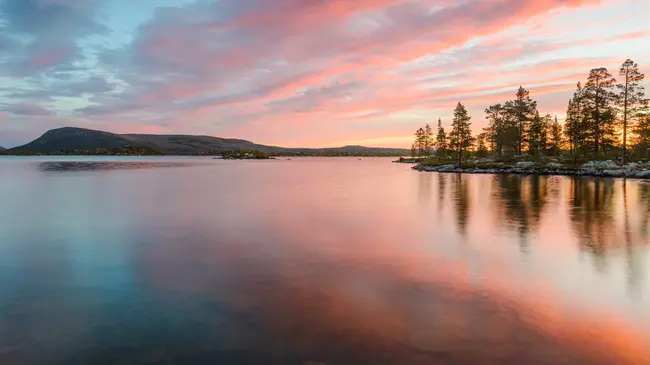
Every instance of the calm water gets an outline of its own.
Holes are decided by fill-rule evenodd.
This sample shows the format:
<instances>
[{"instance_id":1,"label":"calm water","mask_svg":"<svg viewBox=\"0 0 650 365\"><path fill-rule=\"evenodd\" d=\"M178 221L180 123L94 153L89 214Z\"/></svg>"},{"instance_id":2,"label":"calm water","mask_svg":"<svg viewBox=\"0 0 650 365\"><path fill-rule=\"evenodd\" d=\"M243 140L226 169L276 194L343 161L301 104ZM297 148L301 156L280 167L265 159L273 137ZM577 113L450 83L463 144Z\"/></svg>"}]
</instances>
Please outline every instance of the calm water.
<instances>
[{"instance_id":1,"label":"calm water","mask_svg":"<svg viewBox=\"0 0 650 365\"><path fill-rule=\"evenodd\" d=\"M76 164L72 158L0 158L0 365L153 364L330 364L650 364L650 183L633 180L417 173L387 159L301 159L266 161L221 161L201 158L91 159Z\"/></svg>"}]
</instances>

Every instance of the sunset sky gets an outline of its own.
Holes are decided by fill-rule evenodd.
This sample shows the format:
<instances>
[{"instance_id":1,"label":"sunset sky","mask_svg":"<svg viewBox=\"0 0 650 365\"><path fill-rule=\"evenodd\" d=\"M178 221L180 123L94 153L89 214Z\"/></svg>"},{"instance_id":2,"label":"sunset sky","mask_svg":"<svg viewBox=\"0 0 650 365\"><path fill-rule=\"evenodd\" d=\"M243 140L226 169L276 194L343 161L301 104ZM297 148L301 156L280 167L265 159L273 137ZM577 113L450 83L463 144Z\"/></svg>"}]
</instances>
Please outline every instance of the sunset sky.
<instances>
[{"instance_id":1,"label":"sunset sky","mask_svg":"<svg viewBox=\"0 0 650 365\"><path fill-rule=\"evenodd\" d=\"M510 99L520 84L530 89L542 113L557 114L562 121L569 97L577 81L584 81L591 67L607 67L616 77L621 63L628 57L638 62L642 72L650 73L650 0L635 0L192 0L0 0L0 145L10 147L26 143L51 128L74 126L124 133L198 134L242 138L265 144L310 147L356 144L409 148L414 129L428 122L435 124L439 116L448 129L455 104L460 101L468 105L475 132L486 125L483 109L489 104Z\"/></svg>"}]
</instances>

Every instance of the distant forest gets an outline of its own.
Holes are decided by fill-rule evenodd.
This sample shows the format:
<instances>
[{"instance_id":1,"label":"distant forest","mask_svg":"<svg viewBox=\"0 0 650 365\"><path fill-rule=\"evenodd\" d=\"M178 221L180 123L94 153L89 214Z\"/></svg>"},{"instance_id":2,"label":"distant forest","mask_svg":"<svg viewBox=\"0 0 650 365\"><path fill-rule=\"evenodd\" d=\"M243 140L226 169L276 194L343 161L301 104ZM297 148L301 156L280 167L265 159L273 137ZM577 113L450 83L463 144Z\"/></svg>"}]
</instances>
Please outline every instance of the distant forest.
<instances>
[{"instance_id":1,"label":"distant forest","mask_svg":"<svg viewBox=\"0 0 650 365\"><path fill-rule=\"evenodd\" d=\"M450 132L446 133L440 118L435 134L430 125L417 129L411 151L412 157L424 157L442 160L453 159L460 166L464 154L479 157L493 156L498 159L506 159L527 154L534 159L552 156L574 163L587 160L614 159L624 164L631 160L648 159L650 150L650 115L649 104L641 84L645 76L634 61L627 59L618 69L618 80L605 68L595 68L590 71L585 83L578 82L575 91L568 103L564 124L560 124L556 116L540 113L535 100L531 99L529 91L522 86L516 91L514 100L491 105L485 109L485 117L489 123L479 134L471 135L471 119L464 105L460 103L456 106Z\"/></svg>"}]
</instances>

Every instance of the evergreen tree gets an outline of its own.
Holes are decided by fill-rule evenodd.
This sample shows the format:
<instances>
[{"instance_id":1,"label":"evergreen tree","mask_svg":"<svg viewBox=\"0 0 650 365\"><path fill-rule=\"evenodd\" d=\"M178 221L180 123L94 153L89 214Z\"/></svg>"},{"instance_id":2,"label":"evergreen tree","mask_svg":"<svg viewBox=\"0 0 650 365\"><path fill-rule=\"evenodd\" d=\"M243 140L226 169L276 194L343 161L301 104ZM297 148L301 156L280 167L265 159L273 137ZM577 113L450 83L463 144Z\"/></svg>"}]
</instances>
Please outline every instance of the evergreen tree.
<instances>
[{"instance_id":1,"label":"evergreen tree","mask_svg":"<svg viewBox=\"0 0 650 365\"><path fill-rule=\"evenodd\" d=\"M645 75L639 72L638 65L628 58L621 66L618 73L621 77L621 82L616 86L619 91L617 98L617 104L622 110L623 125L622 128L623 135L622 144L622 162L627 163L627 132L629 123L638 117L640 112L648 106L648 101L645 97L644 88L640 83L644 80Z\"/></svg>"},{"instance_id":2,"label":"evergreen tree","mask_svg":"<svg viewBox=\"0 0 650 365\"><path fill-rule=\"evenodd\" d=\"M480 133L476 136L475 141L476 155L479 157L483 157L487 156L488 152L488 150L486 145L487 139L488 141L488 136L487 132L483 132L481 133Z\"/></svg>"},{"instance_id":3,"label":"evergreen tree","mask_svg":"<svg viewBox=\"0 0 650 365\"><path fill-rule=\"evenodd\" d=\"M608 151L619 148L619 134L617 128L617 114L615 109L611 108L602 113L602 132L600 145L603 152L606 155Z\"/></svg>"},{"instance_id":4,"label":"evergreen tree","mask_svg":"<svg viewBox=\"0 0 650 365\"><path fill-rule=\"evenodd\" d=\"M439 157L447 158L446 157L446 152L448 147L447 144L447 136L444 129L442 125L441 119L439 118L438 122L436 139L435 141L435 145L437 149L437 153Z\"/></svg>"},{"instance_id":5,"label":"evergreen tree","mask_svg":"<svg viewBox=\"0 0 650 365\"><path fill-rule=\"evenodd\" d=\"M647 157L648 153L650 150L650 115L646 115L641 117L632 130L634 137L632 138L633 148L640 156Z\"/></svg>"},{"instance_id":6,"label":"evergreen tree","mask_svg":"<svg viewBox=\"0 0 650 365\"><path fill-rule=\"evenodd\" d=\"M585 106L588 110L587 114L590 119L591 139L593 142L593 153L596 158L601 145L603 134L603 130L609 127L605 124L613 122L610 118L606 118L604 114L609 111L612 107L616 97L613 90L616 81L606 68L591 69L586 85L585 83L584 94Z\"/></svg>"},{"instance_id":7,"label":"evergreen tree","mask_svg":"<svg viewBox=\"0 0 650 365\"><path fill-rule=\"evenodd\" d=\"M527 126L533 119L537 110L537 103L531 99L529 91L520 86L516 93L516 99L506 103L506 108L516 122L518 135L517 138L517 154L521 155L526 138L526 132Z\"/></svg>"},{"instance_id":8,"label":"evergreen tree","mask_svg":"<svg viewBox=\"0 0 650 365\"><path fill-rule=\"evenodd\" d=\"M571 155L574 163L576 163L579 151L584 148L587 135L588 124L585 114L584 89L580 83L578 83L575 91L569 103L567 110L564 128L564 132L569 142Z\"/></svg>"},{"instance_id":9,"label":"evergreen tree","mask_svg":"<svg viewBox=\"0 0 650 365\"><path fill-rule=\"evenodd\" d=\"M554 121L550 127L550 152L554 155L560 154L562 143L562 128L558 120L556 115Z\"/></svg>"},{"instance_id":10,"label":"evergreen tree","mask_svg":"<svg viewBox=\"0 0 650 365\"><path fill-rule=\"evenodd\" d=\"M528 133L529 153L535 157L539 157L539 152L545 150L546 138L545 136L546 132L544 118L540 116L538 110L530 123Z\"/></svg>"},{"instance_id":11,"label":"evergreen tree","mask_svg":"<svg viewBox=\"0 0 650 365\"><path fill-rule=\"evenodd\" d=\"M417 157L419 157L423 156L424 149L424 140L425 132L423 128L420 128L416 130L415 136L414 145L417 151Z\"/></svg>"},{"instance_id":12,"label":"evergreen tree","mask_svg":"<svg viewBox=\"0 0 650 365\"><path fill-rule=\"evenodd\" d=\"M496 104L488 107L485 111L488 122L488 126L484 128L485 138L490 145L491 150L498 153L496 154L501 157L503 152L504 126L504 120L505 108L500 104Z\"/></svg>"},{"instance_id":13,"label":"evergreen tree","mask_svg":"<svg viewBox=\"0 0 650 365\"><path fill-rule=\"evenodd\" d=\"M424 130L423 142L424 154L426 156L430 156L431 154L432 149L434 146L433 132L429 124L427 123Z\"/></svg>"},{"instance_id":14,"label":"evergreen tree","mask_svg":"<svg viewBox=\"0 0 650 365\"><path fill-rule=\"evenodd\" d=\"M416 157L417 153L417 148L415 143L413 143L411 147L411 157L414 158Z\"/></svg>"},{"instance_id":15,"label":"evergreen tree","mask_svg":"<svg viewBox=\"0 0 650 365\"><path fill-rule=\"evenodd\" d=\"M468 114L466 108L459 102L454 111L454 118L452 124L452 130L450 133L450 144L457 152L457 165L460 166L462 161L462 153L469 147L471 147L473 138L471 134L471 118Z\"/></svg>"}]
</instances>

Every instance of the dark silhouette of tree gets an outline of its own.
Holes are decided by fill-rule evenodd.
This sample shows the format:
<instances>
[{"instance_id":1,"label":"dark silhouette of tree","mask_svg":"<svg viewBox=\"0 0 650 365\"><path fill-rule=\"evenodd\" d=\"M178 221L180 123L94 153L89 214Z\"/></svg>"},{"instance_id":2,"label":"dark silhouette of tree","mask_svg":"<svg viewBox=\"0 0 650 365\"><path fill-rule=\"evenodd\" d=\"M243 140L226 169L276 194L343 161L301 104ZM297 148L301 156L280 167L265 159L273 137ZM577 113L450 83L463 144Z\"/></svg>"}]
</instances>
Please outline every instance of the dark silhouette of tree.
<instances>
[{"instance_id":1,"label":"dark silhouette of tree","mask_svg":"<svg viewBox=\"0 0 650 365\"><path fill-rule=\"evenodd\" d=\"M551 116L540 116L538 110L529 125L528 135L529 153L535 157L539 157L540 151L545 151L547 147L548 123L548 119Z\"/></svg>"},{"instance_id":2,"label":"dark silhouette of tree","mask_svg":"<svg viewBox=\"0 0 650 365\"><path fill-rule=\"evenodd\" d=\"M621 66L618 73L621 77L621 83L617 84L617 88L619 92L617 96L617 103L622 110L623 123L622 156L622 162L627 163L627 138L628 122L638 117L641 112L648 107L648 99L645 98L644 87L639 83L644 80L645 75L639 71L638 66L634 61L627 59Z\"/></svg>"},{"instance_id":3,"label":"dark silhouette of tree","mask_svg":"<svg viewBox=\"0 0 650 365\"><path fill-rule=\"evenodd\" d=\"M488 126L483 130L486 134L486 140L490 146L490 150L496 152L499 157L503 156L506 151L509 153L517 153L518 139L518 134L519 130L518 125L512 112L505 106L501 104L494 104L485 109L486 117L488 121Z\"/></svg>"},{"instance_id":4,"label":"dark silhouette of tree","mask_svg":"<svg viewBox=\"0 0 650 365\"><path fill-rule=\"evenodd\" d=\"M524 88L520 86L516 93L515 100L507 102L505 106L509 113L517 123L517 154L521 155L526 138L526 132L528 123L533 120L534 117L537 110L537 103L530 98L530 92Z\"/></svg>"},{"instance_id":5,"label":"dark silhouette of tree","mask_svg":"<svg viewBox=\"0 0 650 365\"><path fill-rule=\"evenodd\" d=\"M454 118L452 124L452 130L450 133L450 144L457 152L457 165L460 166L462 162L462 154L467 148L471 147L473 138L471 134L471 118L468 114L466 109L459 101L454 111Z\"/></svg>"},{"instance_id":6,"label":"dark silhouette of tree","mask_svg":"<svg viewBox=\"0 0 650 365\"><path fill-rule=\"evenodd\" d=\"M438 157L442 158L446 158L447 150L448 147L447 136L444 129L442 125L440 117L438 121L437 132L435 141L435 145Z\"/></svg>"},{"instance_id":7,"label":"dark silhouette of tree","mask_svg":"<svg viewBox=\"0 0 650 365\"><path fill-rule=\"evenodd\" d=\"M434 147L433 133L431 128L428 123L424 128L420 128L416 130L414 142L412 148L416 150L418 157L423 157L430 156L433 145Z\"/></svg>"},{"instance_id":8,"label":"dark silhouette of tree","mask_svg":"<svg viewBox=\"0 0 650 365\"><path fill-rule=\"evenodd\" d=\"M633 147L636 152L641 156L645 157L648 155L648 151L650 151L650 116L646 116L641 118L633 128L634 137L632 139Z\"/></svg>"},{"instance_id":9,"label":"dark silhouette of tree","mask_svg":"<svg viewBox=\"0 0 650 365\"><path fill-rule=\"evenodd\" d=\"M483 157L487 156L488 152L487 145L486 147L487 133L483 132L478 134L475 138L475 149L477 157Z\"/></svg>"},{"instance_id":10,"label":"dark silhouette of tree","mask_svg":"<svg viewBox=\"0 0 650 365\"><path fill-rule=\"evenodd\" d=\"M430 156L434 145L433 133L432 129L428 123L425 126L424 130L423 145L424 151L423 151L425 156Z\"/></svg>"},{"instance_id":11,"label":"dark silhouette of tree","mask_svg":"<svg viewBox=\"0 0 650 365\"><path fill-rule=\"evenodd\" d=\"M552 124L551 124L549 133L550 135L550 144L549 149L552 155L558 155L561 151L563 142L562 135L562 127L558 121L557 117L556 115Z\"/></svg>"},{"instance_id":12,"label":"dark silhouette of tree","mask_svg":"<svg viewBox=\"0 0 650 365\"><path fill-rule=\"evenodd\" d=\"M417 150L417 157L419 157L423 156L423 152L425 148L424 145L425 132L423 128L420 128L416 130L415 135L414 145L416 150Z\"/></svg>"},{"instance_id":13,"label":"dark silhouette of tree","mask_svg":"<svg viewBox=\"0 0 650 365\"><path fill-rule=\"evenodd\" d=\"M593 152L596 158L601 147L601 140L606 123L611 123L615 120L606 117L605 113L612 109L616 96L613 91L616 81L606 68L597 68L591 70L584 88L584 98L588 112L587 114L590 118L591 139L593 142Z\"/></svg>"},{"instance_id":14,"label":"dark silhouette of tree","mask_svg":"<svg viewBox=\"0 0 650 365\"><path fill-rule=\"evenodd\" d=\"M575 164L580 150L584 146L587 132L587 119L585 115L584 99L585 101L584 90L580 82L578 82L576 89L569 103L567 110L564 128L564 132L569 142L571 156Z\"/></svg>"}]
</instances>

